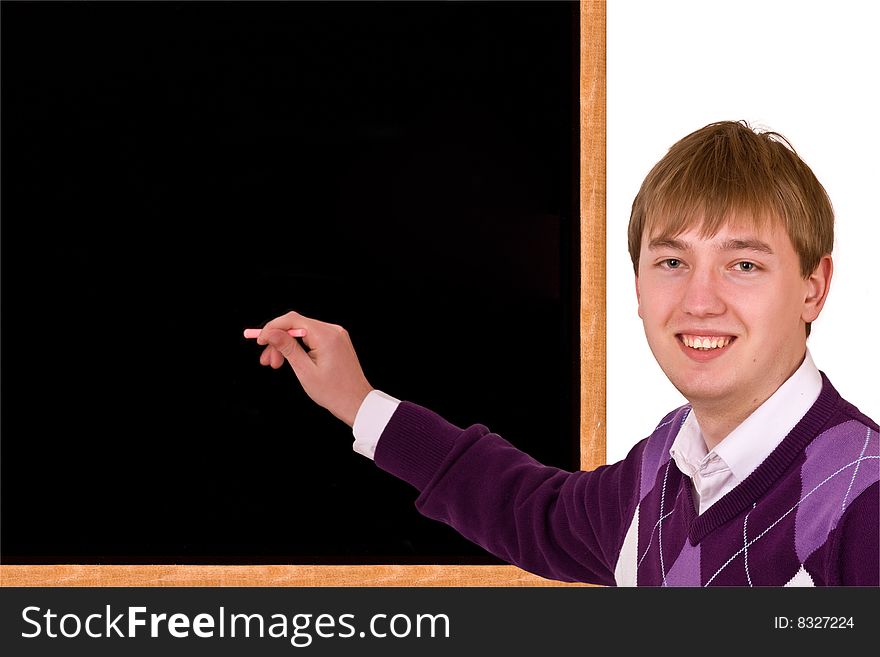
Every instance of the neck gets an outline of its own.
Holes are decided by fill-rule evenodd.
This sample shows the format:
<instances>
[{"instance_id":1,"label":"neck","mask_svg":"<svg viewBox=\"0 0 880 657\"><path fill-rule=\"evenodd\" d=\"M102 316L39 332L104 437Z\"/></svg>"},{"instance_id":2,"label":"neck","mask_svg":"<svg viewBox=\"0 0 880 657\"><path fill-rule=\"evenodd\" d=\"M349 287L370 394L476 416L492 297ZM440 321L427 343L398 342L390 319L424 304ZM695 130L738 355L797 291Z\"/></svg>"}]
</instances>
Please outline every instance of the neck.
<instances>
[{"instance_id":1,"label":"neck","mask_svg":"<svg viewBox=\"0 0 880 657\"><path fill-rule=\"evenodd\" d=\"M714 448L777 391L797 370L803 362L805 355L805 350L794 364L781 368L778 376L768 378L764 387L756 391L752 389L749 394L736 399L727 398L723 400L699 399L689 400L701 430L708 452Z\"/></svg>"},{"instance_id":2,"label":"neck","mask_svg":"<svg viewBox=\"0 0 880 657\"><path fill-rule=\"evenodd\" d=\"M708 452L715 447L761 405L765 399L756 404L733 411L728 405L723 409L717 409L705 404L692 403L692 411L696 417Z\"/></svg>"}]
</instances>

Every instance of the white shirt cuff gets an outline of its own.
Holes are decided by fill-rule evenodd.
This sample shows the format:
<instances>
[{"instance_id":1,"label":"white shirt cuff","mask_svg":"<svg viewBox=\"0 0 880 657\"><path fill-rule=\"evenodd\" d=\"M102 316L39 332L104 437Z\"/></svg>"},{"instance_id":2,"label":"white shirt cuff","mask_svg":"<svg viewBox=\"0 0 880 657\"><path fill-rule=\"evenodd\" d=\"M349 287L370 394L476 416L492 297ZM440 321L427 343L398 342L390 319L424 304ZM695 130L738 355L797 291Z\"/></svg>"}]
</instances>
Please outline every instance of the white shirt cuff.
<instances>
[{"instance_id":1,"label":"white shirt cuff","mask_svg":"<svg viewBox=\"0 0 880 657\"><path fill-rule=\"evenodd\" d=\"M355 439L353 445L353 450L373 460L378 441L400 402L401 401L378 390L372 390L363 401L356 415L353 427L353 432Z\"/></svg>"}]
</instances>

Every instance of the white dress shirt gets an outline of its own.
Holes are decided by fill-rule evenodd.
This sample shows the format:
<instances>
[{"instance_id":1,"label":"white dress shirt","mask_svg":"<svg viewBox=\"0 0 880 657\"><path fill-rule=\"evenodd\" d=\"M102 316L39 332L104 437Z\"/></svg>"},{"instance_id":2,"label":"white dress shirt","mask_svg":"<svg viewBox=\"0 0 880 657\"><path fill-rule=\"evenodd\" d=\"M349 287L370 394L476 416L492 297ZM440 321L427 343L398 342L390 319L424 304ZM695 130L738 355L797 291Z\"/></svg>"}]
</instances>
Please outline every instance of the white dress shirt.
<instances>
[{"instance_id":1,"label":"white dress shirt","mask_svg":"<svg viewBox=\"0 0 880 657\"><path fill-rule=\"evenodd\" d=\"M695 413L689 413L670 449L670 455L681 472L691 479L695 507L702 513L749 475L779 444L815 402L821 392L822 382L820 374L807 350L803 362L793 375L772 395L713 449L708 453ZM353 450L373 460L377 442L401 400L374 389L367 395L357 413L353 427Z\"/></svg>"},{"instance_id":2,"label":"white dress shirt","mask_svg":"<svg viewBox=\"0 0 880 657\"><path fill-rule=\"evenodd\" d=\"M670 449L670 455L680 471L691 479L694 504L700 514L746 478L782 441L812 406L821 392L823 381L807 349L802 365L770 397L709 452L694 412L689 413Z\"/></svg>"},{"instance_id":3,"label":"white dress shirt","mask_svg":"<svg viewBox=\"0 0 880 657\"><path fill-rule=\"evenodd\" d=\"M401 401L378 390L372 390L363 401L358 411L352 428L355 438L353 450L373 460L375 449L381 435Z\"/></svg>"}]
</instances>

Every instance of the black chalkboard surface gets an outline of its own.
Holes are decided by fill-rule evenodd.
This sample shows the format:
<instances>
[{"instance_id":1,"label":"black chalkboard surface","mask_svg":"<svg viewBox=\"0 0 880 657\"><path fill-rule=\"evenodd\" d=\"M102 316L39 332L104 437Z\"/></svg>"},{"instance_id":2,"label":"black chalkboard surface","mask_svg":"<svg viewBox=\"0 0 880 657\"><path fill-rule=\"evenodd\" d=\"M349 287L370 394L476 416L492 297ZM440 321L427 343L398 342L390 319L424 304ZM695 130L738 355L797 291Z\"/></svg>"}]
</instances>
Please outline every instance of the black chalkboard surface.
<instances>
[{"instance_id":1,"label":"black chalkboard surface","mask_svg":"<svg viewBox=\"0 0 880 657\"><path fill-rule=\"evenodd\" d=\"M543 462L568 469L578 468L578 240L577 3L21 3L2 3L2 558L5 563L338 563L502 563L446 526L421 517L412 505L418 493L351 450L352 430L307 398L291 371L260 367L259 348L240 333L289 310L347 327L370 383L389 394L427 406L462 427L481 422Z\"/></svg>"}]
</instances>

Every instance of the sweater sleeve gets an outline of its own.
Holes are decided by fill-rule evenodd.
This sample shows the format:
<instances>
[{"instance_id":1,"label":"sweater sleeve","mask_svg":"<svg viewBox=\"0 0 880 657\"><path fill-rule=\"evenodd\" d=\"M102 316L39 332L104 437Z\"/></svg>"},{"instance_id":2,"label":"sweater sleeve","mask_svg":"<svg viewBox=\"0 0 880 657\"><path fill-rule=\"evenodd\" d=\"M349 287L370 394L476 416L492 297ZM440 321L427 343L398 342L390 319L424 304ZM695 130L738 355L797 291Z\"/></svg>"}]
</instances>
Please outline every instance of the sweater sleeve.
<instances>
[{"instance_id":1,"label":"sweater sleeve","mask_svg":"<svg viewBox=\"0 0 880 657\"><path fill-rule=\"evenodd\" d=\"M379 467L409 482L420 491L415 507L425 516L449 524L465 537L504 560L546 578L614 585L614 569L623 539L634 512L638 490L641 446L634 448L627 460L589 472L569 472L540 464L480 423L462 430L426 408L404 401L399 405L378 442L374 458Z\"/></svg>"}]
</instances>

